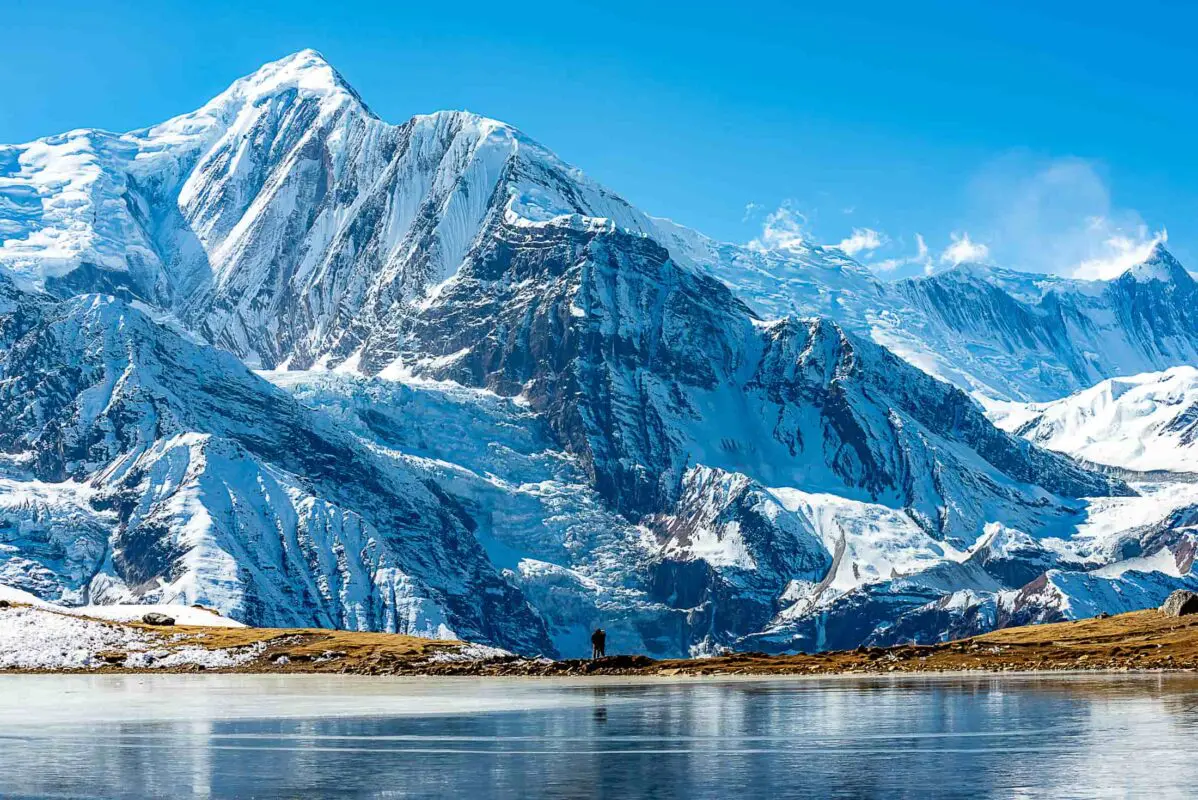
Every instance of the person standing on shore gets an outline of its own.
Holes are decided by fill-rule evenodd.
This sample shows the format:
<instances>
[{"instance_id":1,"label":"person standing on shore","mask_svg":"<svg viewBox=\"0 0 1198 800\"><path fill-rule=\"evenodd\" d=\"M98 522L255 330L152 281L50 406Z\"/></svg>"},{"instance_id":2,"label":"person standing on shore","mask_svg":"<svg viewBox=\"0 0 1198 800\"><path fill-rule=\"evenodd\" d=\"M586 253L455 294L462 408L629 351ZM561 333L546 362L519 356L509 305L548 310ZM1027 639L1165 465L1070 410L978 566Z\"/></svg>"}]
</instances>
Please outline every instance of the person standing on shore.
<instances>
[{"instance_id":1,"label":"person standing on shore","mask_svg":"<svg viewBox=\"0 0 1198 800\"><path fill-rule=\"evenodd\" d=\"M592 659L601 658L605 656L605 651L606 633L602 628L598 628L593 633L591 637L592 647Z\"/></svg>"}]
</instances>

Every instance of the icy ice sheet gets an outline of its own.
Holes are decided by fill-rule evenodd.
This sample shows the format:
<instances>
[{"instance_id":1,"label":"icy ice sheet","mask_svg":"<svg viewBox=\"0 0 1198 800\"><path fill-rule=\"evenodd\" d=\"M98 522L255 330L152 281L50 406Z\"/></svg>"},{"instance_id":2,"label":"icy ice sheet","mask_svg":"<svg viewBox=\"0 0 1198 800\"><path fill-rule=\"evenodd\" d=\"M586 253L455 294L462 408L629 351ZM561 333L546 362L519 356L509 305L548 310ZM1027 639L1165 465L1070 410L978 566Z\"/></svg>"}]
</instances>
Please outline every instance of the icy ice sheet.
<instances>
[{"instance_id":1,"label":"icy ice sheet","mask_svg":"<svg viewBox=\"0 0 1198 800\"><path fill-rule=\"evenodd\" d=\"M0 729L23 727L130 721L186 721L200 723L209 720L459 714L587 706L591 701L590 693L571 690L580 684L563 681L508 679L473 680L422 678L392 678L339 675L96 675L0 676ZM588 679L584 686L593 687L597 679ZM630 679L615 679L614 683L628 683Z\"/></svg>"}]
</instances>

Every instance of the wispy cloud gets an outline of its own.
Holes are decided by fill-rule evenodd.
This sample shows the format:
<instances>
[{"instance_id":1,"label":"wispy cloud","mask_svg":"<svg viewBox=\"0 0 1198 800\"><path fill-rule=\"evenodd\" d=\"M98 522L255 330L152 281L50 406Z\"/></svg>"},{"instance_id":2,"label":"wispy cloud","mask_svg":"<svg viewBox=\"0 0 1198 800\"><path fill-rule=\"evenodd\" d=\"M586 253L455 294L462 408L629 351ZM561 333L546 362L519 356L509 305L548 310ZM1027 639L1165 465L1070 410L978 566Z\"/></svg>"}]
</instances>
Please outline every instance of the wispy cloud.
<instances>
[{"instance_id":1,"label":"wispy cloud","mask_svg":"<svg viewBox=\"0 0 1198 800\"><path fill-rule=\"evenodd\" d=\"M1155 244L1165 239L1165 231L1153 231L1136 210L1115 206L1109 186L1097 163L1079 158L1033 159L1023 154L1013 154L987 165L970 185L972 229L984 229L993 255L1002 263L1015 268L1089 278L1116 276L1148 255Z\"/></svg>"},{"instance_id":2,"label":"wispy cloud","mask_svg":"<svg viewBox=\"0 0 1198 800\"><path fill-rule=\"evenodd\" d=\"M835 246L850 256L855 256L860 253L874 250L884 245L887 241L887 237L883 234L868 228L854 228L851 235Z\"/></svg>"},{"instance_id":3,"label":"wispy cloud","mask_svg":"<svg viewBox=\"0 0 1198 800\"><path fill-rule=\"evenodd\" d=\"M1146 226L1141 226L1130 236L1117 232L1108 231L1109 223L1104 219L1094 219L1093 224L1096 228L1109 234L1102 244L1106 251L1103 255L1083 261L1073 271L1073 277L1088 279L1109 279L1117 277L1132 267L1147 260L1156 246L1167 241L1168 235L1166 229L1151 234Z\"/></svg>"},{"instance_id":4,"label":"wispy cloud","mask_svg":"<svg viewBox=\"0 0 1198 800\"><path fill-rule=\"evenodd\" d=\"M766 216L763 225L761 235L749 242L749 247L760 251L797 249L802 246L806 239L805 228L807 224L807 218L793 208L791 202L787 201Z\"/></svg>"},{"instance_id":5,"label":"wispy cloud","mask_svg":"<svg viewBox=\"0 0 1198 800\"><path fill-rule=\"evenodd\" d=\"M872 227L854 226L850 234L833 245L876 272L905 276L959 263L982 261L1015 269L1088 278L1112 278L1150 256L1153 247L1167 239L1166 231L1149 226L1137 211L1116 205L1100 163L1072 157L1047 159L1013 152L985 165L967 186L947 242L943 242L944 228L937 231L931 251L923 235L914 235L915 251L911 252L911 235L888 235ZM761 225L760 234L747 244L757 250L792 250L820 241L812 234L820 219L813 209L810 216L797 210L795 200L787 200L773 211L757 203L747 203L743 221ZM855 213L854 209L837 204L833 208L846 214Z\"/></svg>"},{"instance_id":6,"label":"wispy cloud","mask_svg":"<svg viewBox=\"0 0 1198 800\"><path fill-rule=\"evenodd\" d=\"M920 265L925 272L932 272L933 264L929 254L929 249L922 234L916 233L915 237L917 249L916 254L890 258L878 261L869 262L867 265L876 272L885 273L893 272L901 267L912 265Z\"/></svg>"},{"instance_id":7,"label":"wispy cloud","mask_svg":"<svg viewBox=\"0 0 1198 800\"><path fill-rule=\"evenodd\" d=\"M989 257L990 251L986 244L972 242L968 232L950 234L951 244L941 253L939 261L943 264L957 265L963 263L984 261Z\"/></svg>"}]
</instances>

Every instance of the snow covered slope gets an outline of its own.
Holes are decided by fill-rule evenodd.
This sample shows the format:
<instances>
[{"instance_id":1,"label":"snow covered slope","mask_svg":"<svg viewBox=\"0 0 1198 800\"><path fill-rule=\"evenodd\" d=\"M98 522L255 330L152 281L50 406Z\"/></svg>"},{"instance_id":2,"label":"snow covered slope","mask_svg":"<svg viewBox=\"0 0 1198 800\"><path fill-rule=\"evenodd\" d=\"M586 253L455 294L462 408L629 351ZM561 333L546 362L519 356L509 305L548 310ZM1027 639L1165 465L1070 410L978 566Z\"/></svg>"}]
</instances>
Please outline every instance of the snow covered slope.
<instances>
[{"instance_id":1,"label":"snow covered slope","mask_svg":"<svg viewBox=\"0 0 1198 800\"><path fill-rule=\"evenodd\" d=\"M987 403L987 413L999 426L1050 449L1066 453L1095 463L1141 471L1159 470L1198 473L1198 368L1186 366L1164 371L1104 381L1089 389L1056 401L1045 403Z\"/></svg>"},{"instance_id":2,"label":"snow covered slope","mask_svg":"<svg viewBox=\"0 0 1198 800\"><path fill-rule=\"evenodd\" d=\"M1022 574L1024 586L996 591L960 590L903 613L886 636L874 636L880 641L902 641L938 628L959 635L1000 626L1084 618L1101 612L1114 613L1159 605L1172 590L1198 587L1193 558L1198 549L1198 483L1189 432L1193 425L1196 371L1191 367L1110 380L1050 404L986 401L987 412L1001 427L1135 481L1138 497L1095 500L1088 505L1087 518L1067 543L1051 543L1058 557L1037 563L1039 575ZM1068 551L1073 563L1058 558Z\"/></svg>"},{"instance_id":3,"label":"snow covered slope","mask_svg":"<svg viewBox=\"0 0 1198 800\"><path fill-rule=\"evenodd\" d=\"M224 617L209 609L194 605L177 605L113 604L105 605L65 606L48 602L33 594L4 585L0 585L0 600L52 611L58 614L89 617L96 619L123 622L137 622L148 613L160 613L172 618L180 625L203 627L245 627L243 623Z\"/></svg>"},{"instance_id":4,"label":"snow covered slope","mask_svg":"<svg viewBox=\"0 0 1198 800\"><path fill-rule=\"evenodd\" d=\"M473 532L497 571L528 598L545 622L557 654L579 658L590 653L589 633L600 624L607 630L612 651L686 654L692 645L685 612L651 598L649 566L656 550L651 538L606 505L591 486L579 460L562 451L545 421L518 401L448 382L382 380L321 371L280 371L263 374L305 404L322 410L346 429L452 495L473 523Z\"/></svg>"}]
</instances>

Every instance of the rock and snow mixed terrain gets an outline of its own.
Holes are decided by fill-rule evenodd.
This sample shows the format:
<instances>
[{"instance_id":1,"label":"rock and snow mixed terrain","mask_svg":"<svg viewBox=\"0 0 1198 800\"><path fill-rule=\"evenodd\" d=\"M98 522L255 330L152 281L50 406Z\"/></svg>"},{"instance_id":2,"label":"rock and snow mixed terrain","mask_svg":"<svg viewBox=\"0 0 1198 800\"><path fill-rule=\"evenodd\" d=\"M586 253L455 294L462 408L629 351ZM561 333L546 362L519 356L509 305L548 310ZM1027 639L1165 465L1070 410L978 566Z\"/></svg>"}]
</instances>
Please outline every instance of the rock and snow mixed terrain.
<instances>
[{"instance_id":1,"label":"rock and snow mixed terrain","mask_svg":"<svg viewBox=\"0 0 1198 800\"><path fill-rule=\"evenodd\" d=\"M106 664L102 654L120 651L126 655L120 664L131 668L230 667L249 662L259 652L257 648L203 648L192 646L173 646L169 634L158 635L136 628L113 623L137 621L147 613L156 612L168 615L179 624L200 627L245 627L240 623L205 609L187 606L106 605L68 607L47 602L34 595L6 586L0 586L0 599L11 605L0 610L0 669L50 670L59 669L90 669Z\"/></svg>"},{"instance_id":2,"label":"rock and snow mixed terrain","mask_svg":"<svg viewBox=\"0 0 1198 800\"><path fill-rule=\"evenodd\" d=\"M118 299L89 294L56 303L27 295L5 319L11 337L0 357L0 412L5 420L0 447L15 455L7 467L11 496L7 512L5 582L56 600L93 603L129 602L204 603L243 621L280 626L316 625L393 630L422 635L501 638L491 624L507 625L525 648L545 644L538 618L514 590L494 573L456 502L437 487L255 375L230 354L183 339ZM76 535L70 524L79 502L62 514L45 484L69 487L87 484L92 515ZM44 495L28 497L26 482Z\"/></svg>"},{"instance_id":3,"label":"rock and snow mixed terrain","mask_svg":"<svg viewBox=\"0 0 1198 800\"><path fill-rule=\"evenodd\" d=\"M867 336L923 370L970 392L1001 400L1050 401L1089 387L1102 380L1198 363L1198 282L1160 245L1142 262L1112 281L1083 281L967 263L932 275L886 282L837 250L804 244L781 253L762 253L729 245L724 247L725 258L707 263L702 267L730 287L764 317L791 314L829 316L863 337Z\"/></svg>"},{"instance_id":4,"label":"rock and snow mixed terrain","mask_svg":"<svg viewBox=\"0 0 1198 800\"><path fill-rule=\"evenodd\" d=\"M1138 604L1190 579L1198 487L1179 476L1112 470L1175 470L1188 462L1187 371L1170 370L1160 385L1116 377L1198 362L1198 285L1163 249L1116 281L1083 283L971 265L915 281L883 282L839 251L807 245L777 252L720 243L634 208L510 126L462 112L441 112L393 126L377 118L320 55L306 50L241 79L199 111L127 135L81 129L0 152L0 582L62 604L202 603L249 624L381 630L474 641L529 654L584 655L591 627L607 628L610 649L672 656L738 646L783 651L916 639ZM1133 449L1147 434L1168 442L1176 462Z\"/></svg>"}]
</instances>

